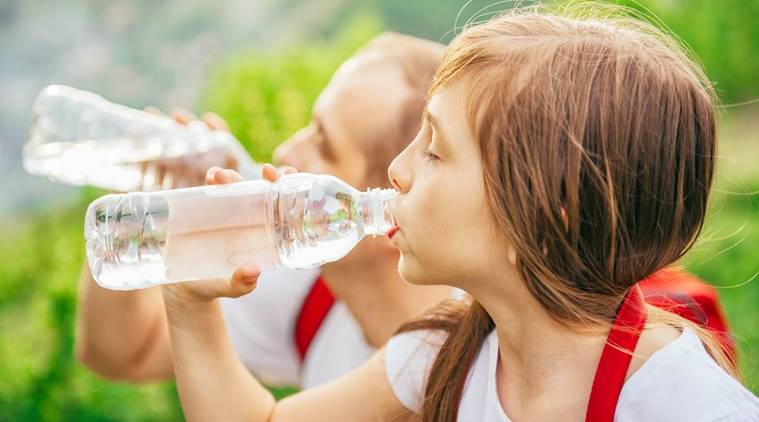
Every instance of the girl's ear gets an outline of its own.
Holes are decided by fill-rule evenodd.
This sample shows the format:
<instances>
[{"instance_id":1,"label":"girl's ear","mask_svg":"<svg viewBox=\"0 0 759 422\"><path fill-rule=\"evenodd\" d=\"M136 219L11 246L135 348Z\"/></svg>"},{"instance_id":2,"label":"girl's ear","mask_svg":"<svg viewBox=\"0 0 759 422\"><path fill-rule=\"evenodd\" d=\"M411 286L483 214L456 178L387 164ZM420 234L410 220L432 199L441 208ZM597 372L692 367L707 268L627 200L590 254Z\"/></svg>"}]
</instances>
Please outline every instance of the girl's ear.
<instances>
[{"instance_id":1,"label":"girl's ear","mask_svg":"<svg viewBox=\"0 0 759 422\"><path fill-rule=\"evenodd\" d=\"M509 245L507 249L507 257L509 262L512 266L516 266L517 264L517 253L515 248L511 245Z\"/></svg>"}]
</instances>

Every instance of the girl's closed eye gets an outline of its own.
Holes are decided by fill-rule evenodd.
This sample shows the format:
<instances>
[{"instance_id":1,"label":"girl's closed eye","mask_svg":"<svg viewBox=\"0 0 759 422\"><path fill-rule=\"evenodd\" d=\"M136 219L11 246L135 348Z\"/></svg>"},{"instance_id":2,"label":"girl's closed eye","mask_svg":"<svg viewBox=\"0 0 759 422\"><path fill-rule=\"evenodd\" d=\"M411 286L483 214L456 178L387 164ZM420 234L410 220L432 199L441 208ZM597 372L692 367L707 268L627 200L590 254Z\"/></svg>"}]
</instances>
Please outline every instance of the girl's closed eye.
<instances>
[{"instance_id":1,"label":"girl's closed eye","mask_svg":"<svg viewBox=\"0 0 759 422\"><path fill-rule=\"evenodd\" d=\"M433 152L432 152L429 148L429 147L424 150L424 157L426 161L435 161L440 160L440 157Z\"/></svg>"},{"instance_id":2,"label":"girl's closed eye","mask_svg":"<svg viewBox=\"0 0 759 422\"><path fill-rule=\"evenodd\" d=\"M427 146L423 152L423 154L425 161L436 161L440 159L439 155L432 150L432 146L434 142L435 138L435 131L432 125L428 125L428 130L427 128L429 142L428 142Z\"/></svg>"}]
</instances>

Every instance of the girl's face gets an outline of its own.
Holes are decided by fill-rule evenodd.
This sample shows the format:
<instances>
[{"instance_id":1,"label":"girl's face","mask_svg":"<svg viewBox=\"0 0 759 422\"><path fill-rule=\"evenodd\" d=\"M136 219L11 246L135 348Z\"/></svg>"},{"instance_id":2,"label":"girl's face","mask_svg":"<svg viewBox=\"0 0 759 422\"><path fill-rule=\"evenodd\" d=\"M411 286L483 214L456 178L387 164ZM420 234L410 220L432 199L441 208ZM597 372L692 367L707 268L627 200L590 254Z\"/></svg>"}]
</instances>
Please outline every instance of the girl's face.
<instances>
[{"instance_id":1,"label":"girl's face","mask_svg":"<svg viewBox=\"0 0 759 422\"><path fill-rule=\"evenodd\" d=\"M466 288L469 282L483 276L492 276L507 263L504 244L491 215L487 202L479 150L468 125L466 109L468 84L462 80L439 89L430 100L420 132L412 142L392 163L388 171L391 181L400 194L393 211L399 229L392 237L392 242L400 251L399 271L405 280L415 284L446 284Z\"/></svg>"}]
</instances>

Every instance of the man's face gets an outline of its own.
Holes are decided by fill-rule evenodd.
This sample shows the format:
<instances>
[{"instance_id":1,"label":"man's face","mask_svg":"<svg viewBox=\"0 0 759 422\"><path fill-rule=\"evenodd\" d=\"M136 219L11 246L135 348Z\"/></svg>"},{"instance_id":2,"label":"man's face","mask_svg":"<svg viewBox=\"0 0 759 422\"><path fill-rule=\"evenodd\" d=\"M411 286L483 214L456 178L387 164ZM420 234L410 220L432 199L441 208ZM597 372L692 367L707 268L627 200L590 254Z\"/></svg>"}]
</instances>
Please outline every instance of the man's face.
<instances>
[{"instance_id":1,"label":"man's face","mask_svg":"<svg viewBox=\"0 0 759 422\"><path fill-rule=\"evenodd\" d=\"M321 174L332 174L363 191L370 183L376 185L378 180L387 180L368 173L371 158L367 153L376 142L387 143L389 149L398 142L387 142L386 136L396 136L402 114L400 110L410 91L399 66L377 60L377 56L367 53L348 60L337 71L316 102L311 123L297 132L274 151L274 164L291 166L300 171ZM322 266L322 274L332 285L351 278L375 265L388 261L397 262L397 253L385 237L373 239L366 239L341 260Z\"/></svg>"},{"instance_id":2,"label":"man's face","mask_svg":"<svg viewBox=\"0 0 759 422\"><path fill-rule=\"evenodd\" d=\"M400 107L407 97L409 90L398 65L380 62L372 54L363 54L350 59L341 66L316 101L311 123L294 134L276 149L273 157L275 164L295 167L299 171L320 174L331 174L362 190L366 188L373 175L368 174L369 162L372 158L366 154L378 142L385 142L387 134L395 134L401 118Z\"/></svg>"}]
</instances>

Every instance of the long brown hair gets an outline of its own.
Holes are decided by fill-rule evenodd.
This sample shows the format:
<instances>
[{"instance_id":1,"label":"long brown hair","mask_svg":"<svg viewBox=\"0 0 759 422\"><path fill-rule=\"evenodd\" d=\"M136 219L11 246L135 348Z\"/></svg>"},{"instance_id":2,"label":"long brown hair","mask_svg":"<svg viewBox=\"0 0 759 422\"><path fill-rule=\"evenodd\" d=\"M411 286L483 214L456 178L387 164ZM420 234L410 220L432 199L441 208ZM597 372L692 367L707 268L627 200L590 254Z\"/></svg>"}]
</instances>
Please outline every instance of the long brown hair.
<instances>
[{"instance_id":1,"label":"long brown hair","mask_svg":"<svg viewBox=\"0 0 759 422\"><path fill-rule=\"evenodd\" d=\"M484 182L492 215L517 252L517 269L530 292L554 319L572 330L609 326L627 290L641 279L675 262L690 248L701 230L713 177L716 148L715 95L702 70L669 35L642 20L626 17L627 11L583 5L550 10L536 7L512 11L464 31L449 45L430 92L464 78L469 83L468 120L482 157ZM447 304L400 330L443 329L449 333L431 369L421 416L424 421L454 421L464 380L475 354L495 323L479 303L471 301ZM665 311L653 310L648 321L695 328L714 358L732 374L732 364L706 332Z\"/></svg>"}]
</instances>

